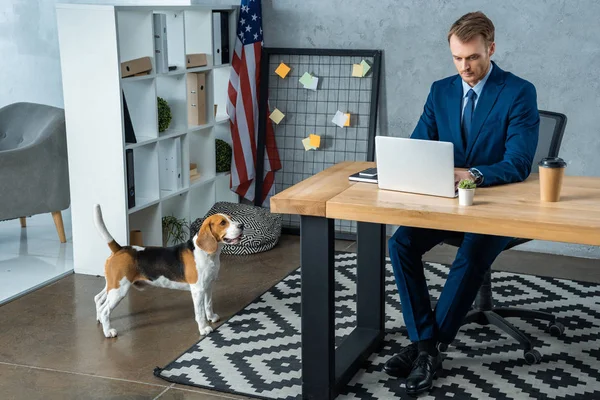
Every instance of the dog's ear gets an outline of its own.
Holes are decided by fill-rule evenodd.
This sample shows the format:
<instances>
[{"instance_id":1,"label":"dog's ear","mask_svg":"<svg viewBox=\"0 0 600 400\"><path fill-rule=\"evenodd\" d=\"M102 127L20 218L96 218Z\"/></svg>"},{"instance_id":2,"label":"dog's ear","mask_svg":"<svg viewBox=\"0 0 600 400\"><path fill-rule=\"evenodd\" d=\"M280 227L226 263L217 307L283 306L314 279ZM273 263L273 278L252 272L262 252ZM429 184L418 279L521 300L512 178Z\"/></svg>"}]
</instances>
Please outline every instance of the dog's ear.
<instances>
[{"instance_id":1,"label":"dog's ear","mask_svg":"<svg viewBox=\"0 0 600 400\"><path fill-rule=\"evenodd\" d=\"M211 254L217 252L217 241L212 231L212 222L211 218L207 218L202 225L198 234L196 245L207 253Z\"/></svg>"}]
</instances>

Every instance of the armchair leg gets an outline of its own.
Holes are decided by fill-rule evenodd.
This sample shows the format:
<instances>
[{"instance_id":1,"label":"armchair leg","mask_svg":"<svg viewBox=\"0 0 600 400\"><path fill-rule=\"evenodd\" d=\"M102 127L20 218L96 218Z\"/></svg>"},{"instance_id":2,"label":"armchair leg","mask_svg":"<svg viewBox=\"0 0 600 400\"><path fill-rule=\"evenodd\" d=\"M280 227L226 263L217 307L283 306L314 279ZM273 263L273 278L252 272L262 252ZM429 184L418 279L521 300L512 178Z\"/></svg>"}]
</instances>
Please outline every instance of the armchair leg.
<instances>
[{"instance_id":1,"label":"armchair leg","mask_svg":"<svg viewBox=\"0 0 600 400\"><path fill-rule=\"evenodd\" d=\"M66 237L64 229L63 221L61 211L56 211L58 212L52 212L52 214L59 238L61 243L66 243Z\"/></svg>"},{"instance_id":2,"label":"armchair leg","mask_svg":"<svg viewBox=\"0 0 600 400\"><path fill-rule=\"evenodd\" d=\"M22 228L25 228L26 226L26 217L20 217L19 220L20 218L20 223Z\"/></svg>"}]
</instances>

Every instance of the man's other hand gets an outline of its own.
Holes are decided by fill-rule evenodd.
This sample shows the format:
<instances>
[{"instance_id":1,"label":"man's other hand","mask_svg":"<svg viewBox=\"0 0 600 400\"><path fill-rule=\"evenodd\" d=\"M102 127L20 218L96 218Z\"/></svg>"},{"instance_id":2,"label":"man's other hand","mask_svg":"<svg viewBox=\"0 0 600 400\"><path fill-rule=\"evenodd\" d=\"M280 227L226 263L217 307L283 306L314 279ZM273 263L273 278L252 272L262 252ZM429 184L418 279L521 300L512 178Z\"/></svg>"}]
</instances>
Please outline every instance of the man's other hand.
<instances>
[{"instance_id":1,"label":"man's other hand","mask_svg":"<svg viewBox=\"0 0 600 400\"><path fill-rule=\"evenodd\" d=\"M469 169L459 168L455 168L454 172L455 180L455 189L457 189L458 185L459 182L464 179L473 180L473 178L471 174L468 170Z\"/></svg>"}]
</instances>

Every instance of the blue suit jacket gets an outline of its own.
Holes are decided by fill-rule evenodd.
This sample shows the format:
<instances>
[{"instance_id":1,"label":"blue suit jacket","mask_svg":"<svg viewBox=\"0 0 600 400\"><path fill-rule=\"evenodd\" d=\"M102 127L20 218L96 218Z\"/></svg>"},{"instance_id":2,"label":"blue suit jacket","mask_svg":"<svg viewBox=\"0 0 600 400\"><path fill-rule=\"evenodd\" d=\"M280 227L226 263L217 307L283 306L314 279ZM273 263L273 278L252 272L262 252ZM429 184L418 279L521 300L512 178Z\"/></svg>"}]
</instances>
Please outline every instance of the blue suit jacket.
<instances>
[{"instance_id":1,"label":"blue suit jacket","mask_svg":"<svg viewBox=\"0 0 600 400\"><path fill-rule=\"evenodd\" d=\"M536 97L536 90L533 84L501 69L494 62L494 67L482 91L474 112L471 133L466 143L462 140L461 127L461 120L463 93L461 78L459 74L434 82L432 85L423 112L411 138L452 142L454 146L454 161L457 168L477 168L484 176L483 186L523 181L529 176L538 141L539 129L539 116Z\"/></svg>"}]
</instances>

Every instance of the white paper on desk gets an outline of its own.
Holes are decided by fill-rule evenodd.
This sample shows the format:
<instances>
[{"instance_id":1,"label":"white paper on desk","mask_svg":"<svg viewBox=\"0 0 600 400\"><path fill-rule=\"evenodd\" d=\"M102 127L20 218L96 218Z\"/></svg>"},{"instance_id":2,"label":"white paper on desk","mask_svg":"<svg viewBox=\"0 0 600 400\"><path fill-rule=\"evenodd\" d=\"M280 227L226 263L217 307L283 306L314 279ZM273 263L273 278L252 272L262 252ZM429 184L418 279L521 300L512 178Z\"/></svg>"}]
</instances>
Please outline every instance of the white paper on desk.
<instances>
[{"instance_id":1,"label":"white paper on desk","mask_svg":"<svg viewBox=\"0 0 600 400\"><path fill-rule=\"evenodd\" d=\"M338 110L332 120L332 122L341 128L343 128L345 124L346 118L345 114Z\"/></svg>"}]
</instances>

